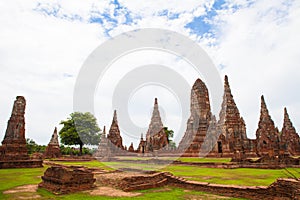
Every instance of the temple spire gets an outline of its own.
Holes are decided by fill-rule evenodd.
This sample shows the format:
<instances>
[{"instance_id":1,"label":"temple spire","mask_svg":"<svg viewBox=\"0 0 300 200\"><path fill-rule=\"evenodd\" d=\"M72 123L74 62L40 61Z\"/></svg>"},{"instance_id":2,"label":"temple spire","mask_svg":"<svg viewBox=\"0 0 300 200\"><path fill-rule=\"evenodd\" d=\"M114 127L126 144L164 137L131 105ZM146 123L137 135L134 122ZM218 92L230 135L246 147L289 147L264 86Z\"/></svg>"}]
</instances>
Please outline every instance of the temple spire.
<instances>
[{"instance_id":1,"label":"temple spire","mask_svg":"<svg viewBox=\"0 0 300 200\"><path fill-rule=\"evenodd\" d=\"M57 131L57 127L55 127L52 137L49 143L50 144L57 144L58 145L59 144Z\"/></svg>"},{"instance_id":2,"label":"temple spire","mask_svg":"<svg viewBox=\"0 0 300 200\"><path fill-rule=\"evenodd\" d=\"M159 132L163 128L163 124L161 119L159 110L158 106L158 102L157 98L155 98L153 111L152 114L151 120L148 131L147 132L147 137L150 136L151 136Z\"/></svg>"},{"instance_id":3,"label":"temple spire","mask_svg":"<svg viewBox=\"0 0 300 200\"><path fill-rule=\"evenodd\" d=\"M105 137L106 133L106 126L104 126L103 129L103 133L102 133Z\"/></svg>"},{"instance_id":4,"label":"temple spire","mask_svg":"<svg viewBox=\"0 0 300 200\"><path fill-rule=\"evenodd\" d=\"M114 110L113 121L113 122L118 123L117 118L117 114L116 110Z\"/></svg>"},{"instance_id":5,"label":"temple spire","mask_svg":"<svg viewBox=\"0 0 300 200\"><path fill-rule=\"evenodd\" d=\"M113 118L112 123L110 128L109 133L107 136L108 139L116 146L120 148L124 149L122 142L122 137L121 137L119 128L118 123L116 110L114 110Z\"/></svg>"},{"instance_id":6,"label":"temple spire","mask_svg":"<svg viewBox=\"0 0 300 200\"><path fill-rule=\"evenodd\" d=\"M257 152L260 156L265 155L274 156L279 154L279 132L277 128L275 126L274 122L269 114L264 97L262 94L261 98L261 102L260 119L258 124L258 128L256 132L257 144Z\"/></svg>"},{"instance_id":7,"label":"temple spire","mask_svg":"<svg viewBox=\"0 0 300 200\"><path fill-rule=\"evenodd\" d=\"M5 134L4 140L3 140L2 144L9 143L11 143L8 141L15 140L21 142L22 144L26 144L25 135L25 116L24 118L25 113L26 101L24 97L22 96L17 96L13 106L13 108L11 116L8 122L7 128Z\"/></svg>"}]
</instances>

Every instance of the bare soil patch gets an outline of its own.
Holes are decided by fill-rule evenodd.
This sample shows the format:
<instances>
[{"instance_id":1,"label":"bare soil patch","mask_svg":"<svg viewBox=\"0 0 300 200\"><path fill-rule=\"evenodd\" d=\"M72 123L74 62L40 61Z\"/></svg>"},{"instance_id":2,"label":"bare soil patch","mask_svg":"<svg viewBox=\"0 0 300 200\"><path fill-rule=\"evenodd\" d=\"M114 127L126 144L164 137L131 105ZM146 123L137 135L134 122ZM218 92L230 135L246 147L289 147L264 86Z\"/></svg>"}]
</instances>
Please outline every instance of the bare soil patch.
<instances>
[{"instance_id":1,"label":"bare soil patch","mask_svg":"<svg viewBox=\"0 0 300 200\"><path fill-rule=\"evenodd\" d=\"M38 187L38 185L22 185L24 186L19 186L9 190L3 192L3 194L11 194L15 193L28 192L33 193L37 191Z\"/></svg>"},{"instance_id":2,"label":"bare soil patch","mask_svg":"<svg viewBox=\"0 0 300 200\"><path fill-rule=\"evenodd\" d=\"M90 192L88 192L92 195L108 196L117 197L133 197L141 195L141 193L131 192L125 192L121 190L110 187L98 187L96 188Z\"/></svg>"}]
</instances>

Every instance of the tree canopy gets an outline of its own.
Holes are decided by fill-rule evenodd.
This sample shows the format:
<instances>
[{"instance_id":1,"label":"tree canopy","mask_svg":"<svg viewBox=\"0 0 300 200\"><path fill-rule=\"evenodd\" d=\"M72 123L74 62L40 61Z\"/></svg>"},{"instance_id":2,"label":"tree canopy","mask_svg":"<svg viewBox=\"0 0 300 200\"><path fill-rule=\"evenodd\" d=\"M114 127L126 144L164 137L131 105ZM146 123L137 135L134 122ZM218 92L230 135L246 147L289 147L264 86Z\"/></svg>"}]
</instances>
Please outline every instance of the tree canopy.
<instances>
[{"instance_id":1,"label":"tree canopy","mask_svg":"<svg viewBox=\"0 0 300 200\"><path fill-rule=\"evenodd\" d=\"M66 145L80 145L80 154L82 154L82 149L83 145L98 145L100 140L100 133L101 129L98 126L96 118L90 113L88 112L84 113L78 112L73 112L75 113L71 113L69 118L60 122L63 126L63 127L59 132L59 133L61 139L61 143L62 143Z\"/></svg>"},{"instance_id":2,"label":"tree canopy","mask_svg":"<svg viewBox=\"0 0 300 200\"><path fill-rule=\"evenodd\" d=\"M173 136L174 138L174 131L173 130L169 130L168 127L164 127L164 130L167 136L168 140L169 146L175 148L176 147L176 143L173 141L172 140Z\"/></svg>"}]
</instances>

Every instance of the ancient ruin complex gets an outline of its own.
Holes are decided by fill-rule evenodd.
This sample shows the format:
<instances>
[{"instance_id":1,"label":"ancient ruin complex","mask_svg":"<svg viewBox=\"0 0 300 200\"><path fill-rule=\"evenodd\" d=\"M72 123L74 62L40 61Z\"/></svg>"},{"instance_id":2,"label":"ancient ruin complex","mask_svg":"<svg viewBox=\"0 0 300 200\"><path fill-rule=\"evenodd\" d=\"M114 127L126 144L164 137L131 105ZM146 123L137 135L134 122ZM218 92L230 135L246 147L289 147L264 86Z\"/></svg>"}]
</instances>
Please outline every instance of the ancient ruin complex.
<instances>
[{"instance_id":1,"label":"ancient ruin complex","mask_svg":"<svg viewBox=\"0 0 300 200\"><path fill-rule=\"evenodd\" d=\"M61 154L59 144L57 130L56 126L53 133L53 134L49 143L47 147L46 148L45 152L43 156L45 157L43 158L56 158L61 157Z\"/></svg>"},{"instance_id":2,"label":"ancient ruin complex","mask_svg":"<svg viewBox=\"0 0 300 200\"><path fill-rule=\"evenodd\" d=\"M42 167L42 160L34 160L29 157L26 146L25 131L25 119L24 114L25 116L26 101L24 97L18 96L15 101L13 107L12 113L8 123L4 139L2 142L2 146L0 146L0 168L13 168Z\"/></svg>"},{"instance_id":3,"label":"ancient ruin complex","mask_svg":"<svg viewBox=\"0 0 300 200\"><path fill-rule=\"evenodd\" d=\"M284 121L282 130L280 134L271 117L268 110L263 95L261 98L261 105L260 118L256 134L256 139L248 139L246 132L246 127L245 122L239 111L232 94L227 76L224 77L224 91L219 120L212 114L210 105L209 92L203 80L197 79L194 84L191 91L190 116L187 122L187 127L184 135L176 149L168 149L168 140L159 112L157 99L155 98L154 106L152 115L145 140L141 134L140 143L135 151L132 143L126 152L134 153L147 153L156 151L160 151L161 155L179 155L189 157L230 157L237 161L240 161L250 157L262 157L266 156L273 157L285 155L300 155L300 138L293 125L285 107L284 112ZM115 112L109 135L107 137L110 143L119 148L124 150Z\"/></svg>"}]
</instances>

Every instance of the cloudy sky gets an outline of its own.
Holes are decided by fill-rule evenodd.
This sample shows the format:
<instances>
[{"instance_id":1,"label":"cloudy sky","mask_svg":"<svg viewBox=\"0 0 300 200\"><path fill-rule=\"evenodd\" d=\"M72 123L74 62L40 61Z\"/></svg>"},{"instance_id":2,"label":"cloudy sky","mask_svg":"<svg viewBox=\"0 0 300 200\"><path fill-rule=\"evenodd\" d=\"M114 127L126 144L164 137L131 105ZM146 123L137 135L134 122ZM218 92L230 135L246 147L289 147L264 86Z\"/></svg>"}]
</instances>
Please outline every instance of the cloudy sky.
<instances>
[{"instance_id":1,"label":"cloudy sky","mask_svg":"<svg viewBox=\"0 0 300 200\"><path fill-rule=\"evenodd\" d=\"M175 31L198 43L208 54L217 68L221 79L228 74L233 95L241 114L246 122L248 136L254 139L259 117L260 97L263 93L271 115L280 130L283 122L283 108L286 106L296 129L300 131L300 72L299 68L300 60L300 1L292 0L248 0L188 0L184 1L176 0L152 1L130 0L101 1L89 0L57 1L35 0L15 0L7 1L1 0L0 5L0 93L0 138L3 138L14 100L17 95L23 95L27 99L26 122L26 137L34 139L37 143L47 144L55 127L73 111L73 92L77 76L85 60L93 50L106 41L124 32L144 28L159 28ZM105 85L99 86L95 96L95 115L100 126L110 126L114 109L111 105L111 92L124 74L119 73L120 69L152 63L168 65L178 69L191 86L197 77L189 68L188 64L173 56L162 52L140 51L116 61L104 79ZM178 125L184 119L180 118L180 107L173 94L158 85L150 87L142 87L133 92L128 105L128 111L133 122L139 126L145 127L149 124L154 97L158 97L165 125L175 130L175 134L180 135ZM127 147L133 139L125 137Z\"/></svg>"}]
</instances>

